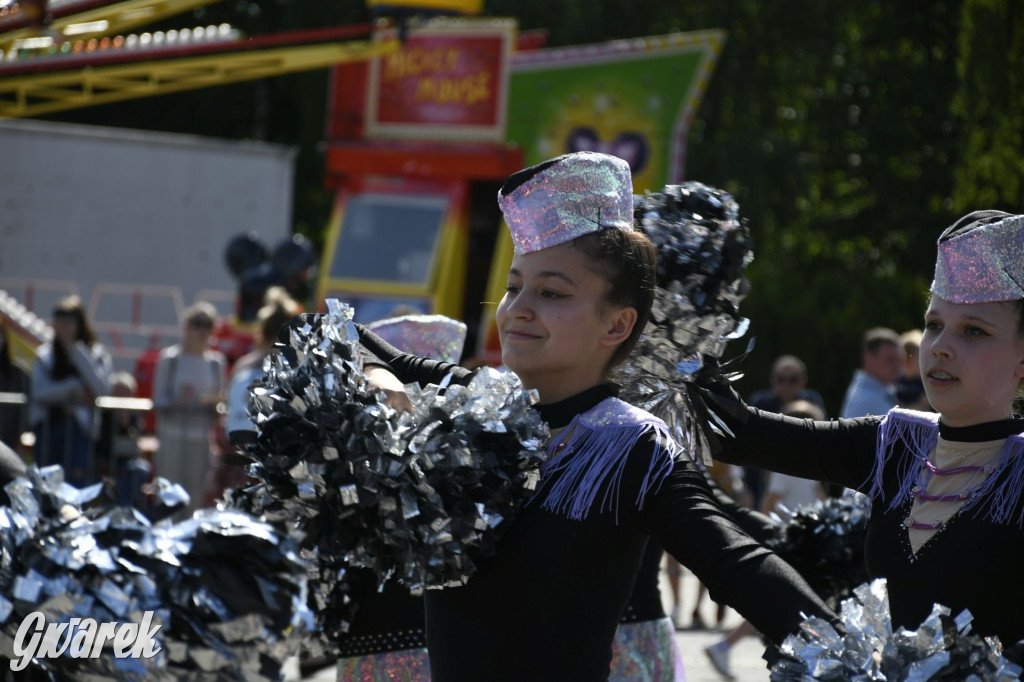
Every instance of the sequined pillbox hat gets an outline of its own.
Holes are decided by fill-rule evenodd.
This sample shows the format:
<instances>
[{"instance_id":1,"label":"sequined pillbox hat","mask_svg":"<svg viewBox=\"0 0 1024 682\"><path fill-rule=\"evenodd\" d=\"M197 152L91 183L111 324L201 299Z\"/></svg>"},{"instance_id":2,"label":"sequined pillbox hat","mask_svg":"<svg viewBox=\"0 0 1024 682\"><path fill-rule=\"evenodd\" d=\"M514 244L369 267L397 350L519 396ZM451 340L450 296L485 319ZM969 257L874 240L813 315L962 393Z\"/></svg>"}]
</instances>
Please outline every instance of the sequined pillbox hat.
<instances>
[{"instance_id":1,"label":"sequined pillbox hat","mask_svg":"<svg viewBox=\"0 0 1024 682\"><path fill-rule=\"evenodd\" d=\"M395 347L404 352L456 364L461 358L467 330L467 324L441 315L405 315L397 317L380 320L367 324L367 328Z\"/></svg>"},{"instance_id":2,"label":"sequined pillbox hat","mask_svg":"<svg viewBox=\"0 0 1024 682\"><path fill-rule=\"evenodd\" d=\"M509 177L498 194L498 202L510 230L516 255L529 253L570 241L578 237L607 228L633 229L633 198L632 181L628 163L618 157L594 152L578 152L563 155L517 172Z\"/></svg>"},{"instance_id":3,"label":"sequined pillbox hat","mask_svg":"<svg viewBox=\"0 0 1024 682\"><path fill-rule=\"evenodd\" d=\"M973 212L961 218L941 234L938 241L938 253L931 293L944 300L959 304L1014 300L1024 298L1024 215L1016 215L994 210Z\"/></svg>"}]
</instances>

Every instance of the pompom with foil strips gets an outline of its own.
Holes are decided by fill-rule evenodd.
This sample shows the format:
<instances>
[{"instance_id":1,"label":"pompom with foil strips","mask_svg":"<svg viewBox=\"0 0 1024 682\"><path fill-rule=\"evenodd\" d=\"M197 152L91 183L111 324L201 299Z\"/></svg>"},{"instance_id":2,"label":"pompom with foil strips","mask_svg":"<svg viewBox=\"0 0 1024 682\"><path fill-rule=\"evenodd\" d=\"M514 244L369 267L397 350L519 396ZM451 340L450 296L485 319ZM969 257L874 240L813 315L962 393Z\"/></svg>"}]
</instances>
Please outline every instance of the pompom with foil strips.
<instances>
[{"instance_id":1,"label":"pompom with foil strips","mask_svg":"<svg viewBox=\"0 0 1024 682\"><path fill-rule=\"evenodd\" d=\"M699 398L685 389L708 358L721 358L727 341L745 334L749 321L739 315L739 304L750 286L743 273L752 258L752 244L748 229L740 219L738 205L728 192L695 182L666 186L662 191L635 197L635 217L638 227L651 239L658 256L658 285L650 319L630 357L612 376L624 388L619 397L664 419L686 450L711 464L705 429L707 414Z\"/></svg>"},{"instance_id":2,"label":"pompom with foil strips","mask_svg":"<svg viewBox=\"0 0 1024 682\"><path fill-rule=\"evenodd\" d=\"M265 377L251 388L250 413L258 431L245 451L253 461L249 471L260 483L230 495L230 504L276 519L294 519L306 535L305 547L317 564L309 591L323 635L318 646L329 651L336 634L345 632L359 604L352 603L345 582L345 571L351 568L371 569L379 581L397 580L414 592L462 584L472 575L480 558L493 554L503 520L513 517L533 492L548 432L532 404L534 394L525 390L515 375L483 367L467 386L406 387L414 410L398 415L366 384L350 307L330 299L327 314L306 317L303 324L291 326L289 344L267 358Z\"/></svg>"},{"instance_id":3,"label":"pompom with foil strips","mask_svg":"<svg viewBox=\"0 0 1024 682\"><path fill-rule=\"evenodd\" d=\"M829 498L791 510L788 521L778 524L774 536L765 541L766 545L795 568L829 607L836 610L844 599L851 597L855 588L869 580L865 562L864 549L871 508L870 499L863 495L851 493L839 498Z\"/></svg>"},{"instance_id":4,"label":"pompom with foil strips","mask_svg":"<svg viewBox=\"0 0 1024 682\"><path fill-rule=\"evenodd\" d=\"M96 498L100 485L78 490L64 482L61 466L29 470L28 476L15 479L5 487L12 504L0 508L0 655L18 660L17 631L32 613L41 612L48 623L65 624L63 636L68 645L59 656L38 656L31 664L35 679L156 681L186 679L275 680L281 676L284 659L296 653L315 625L307 603L306 563L300 559L298 542L269 524L237 510L203 509L185 521L152 523L138 508L102 504ZM95 620L97 631L103 623L147 625L152 636L151 657L116 657L111 640L97 658L71 656L72 646L82 648L92 624L75 626L72 619Z\"/></svg>"},{"instance_id":5,"label":"pompom with foil strips","mask_svg":"<svg viewBox=\"0 0 1024 682\"><path fill-rule=\"evenodd\" d=\"M816 680L871 682L1009 682L1020 679L1021 668L1004 657L999 639L971 632L971 614L966 610L953 618L948 608L938 604L916 630L892 629L886 583L883 578L857 587L852 597L842 602L841 620L846 634L839 633L828 623L816 617L804 621L799 632L788 636L781 647L783 657L773 665L770 674L771 682L809 682Z\"/></svg>"}]
</instances>

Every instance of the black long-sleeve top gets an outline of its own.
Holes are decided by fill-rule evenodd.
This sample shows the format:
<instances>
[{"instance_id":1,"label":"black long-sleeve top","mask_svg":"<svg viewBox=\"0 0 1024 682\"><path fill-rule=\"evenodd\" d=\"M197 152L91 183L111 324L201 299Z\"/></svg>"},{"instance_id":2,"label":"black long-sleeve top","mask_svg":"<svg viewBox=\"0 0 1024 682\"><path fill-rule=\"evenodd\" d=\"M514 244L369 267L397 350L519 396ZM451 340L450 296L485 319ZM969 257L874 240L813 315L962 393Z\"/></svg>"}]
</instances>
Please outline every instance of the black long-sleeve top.
<instances>
[{"instance_id":1,"label":"black long-sleeve top","mask_svg":"<svg viewBox=\"0 0 1024 682\"><path fill-rule=\"evenodd\" d=\"M893 627L917 628L937 602L949 608L954 616L968 608L974 617L972 631L985 636L997 635L1007 647L1024 638L1024 582L1019 577L1024 561L1024 531L1016 522L996 523L984 518L990 507L984 500L973 510L956 514L914 555L904 522L910 513L913 499L894 509L888 509L900 486L908 459L929 454L912 452L904 442L898 442L882 473L882 496L875 495L866 535L865 558L870 578L886 577ZM820 422L790 418L745 406L738 419L722 412L736 438L726 439L716 457L728 463L757 466L790 475L835 483L869 494L872 485L881 416ZM1024 420L1012 419L956 429L939 423L939 435L946 440L971 443L996 440L1024 432ZM1018 499L1013 518L1017 518L1024 500Z\"/></svg>"},{"instance_id":2,"label":"black long-sleeve top","mask_svg":"<svg viewBox=\"0 0 1024 682\"><path fill-rule=\"evenodd\" d=\"M537 500L529 502L504 532L495 555L480 562L478 570L465 586L425 593L427 640L434 682L607 680L612 640L637 576L648 537L653 537L706 585L712 598L734 607L775 643L796 631L804 613L837 620L795 570L740 529L723 510L697 465L680 459L658 490L649 492L641 509L634 504L656 448L653 435L640 438L626 457L616 511L593 509L580 521L543 509ZM462 368L402 354L361 328L362 344L404 382L437 383L451 371L455 382L465 383L472 375ZM542 416L552 429L562 427L613 394L614 388L604 384L557 404L540 406ZM586 450L563 456L589 456Z\"/></svg>"}]
</instances>

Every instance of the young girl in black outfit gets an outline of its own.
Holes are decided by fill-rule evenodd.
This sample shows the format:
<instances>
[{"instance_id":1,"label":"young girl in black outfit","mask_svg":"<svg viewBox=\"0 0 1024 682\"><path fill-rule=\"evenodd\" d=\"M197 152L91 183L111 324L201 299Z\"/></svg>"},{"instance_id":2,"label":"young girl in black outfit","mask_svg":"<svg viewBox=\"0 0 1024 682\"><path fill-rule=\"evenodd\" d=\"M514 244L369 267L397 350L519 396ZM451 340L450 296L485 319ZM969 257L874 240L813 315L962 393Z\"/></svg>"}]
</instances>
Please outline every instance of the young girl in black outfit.
<instances>
[{"instance_id":1,"label":"young girl in black outfit","mask_svg":"<svg viewBox=\"0 0 1024 682\"><path fill-rule=\"evenodd\" d=\"M972 633L999 637L1005 647L1024 639L1024 584L1019 574L1024 561L1024 419L1014 416L1014 402L1024 378L1024 216L986 210L967 215L941 234L919 357L927 397L937 414L894 408L887 415L820 422L783 417L751 408L723 386L708 386L716 412L725 419L735 437L725 439L717 458L736 464L757 466L791 475L837 483L871 495L872 509L865 548L868 572L872 578L886 577L893 627L917 628L938 602L956 614L968 608L973 616Z\"/></svg>"},{"instance_id":2,"label":"young girl in black outfit","mask_svg":"<svg viewBox=\"0 0 1024 682\"><path fill-rule=\"evenodd\" d=\"M542 468L537 493L501 536L496 555L484 561L465 586L426 592L427 640L433 681L607 680L614 632L631 592L649 536L654 537L707 585L713 597L734 607L776 643L798 627L804 613L837 619L790 566L745 534L723 510L696 465L682 458L662 421L615 398L616 387L608 382L609 368L630 353L648 317L655 287L654 251L646 237L632 229L633 198L628 165L615 157L587 152L562 156L510 176L498 197L516 247L506 294L496 312L504 364L540 395L537 407L550 429L549 459ZM380 364L366 368L369 378L397 403L402 399L402 382L438 383L451 372L455 382L466 383L472 374L462 368L403 354L361 329L361 342Z\"/></svg>"}]
</instances>

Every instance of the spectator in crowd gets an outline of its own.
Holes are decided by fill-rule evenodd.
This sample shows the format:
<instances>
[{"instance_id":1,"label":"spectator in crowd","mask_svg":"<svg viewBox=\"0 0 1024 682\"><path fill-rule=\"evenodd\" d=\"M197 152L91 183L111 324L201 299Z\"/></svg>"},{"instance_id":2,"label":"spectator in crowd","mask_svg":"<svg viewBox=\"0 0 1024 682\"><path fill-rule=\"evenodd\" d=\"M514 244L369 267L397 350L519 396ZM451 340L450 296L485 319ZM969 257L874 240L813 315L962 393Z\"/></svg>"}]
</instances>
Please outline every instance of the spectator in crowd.
<instances>
[{"instance_id":1,"label":"spectator in crowd","mask_svg":"<svg viewBox=\"0 0 1024 682\"><path fill-rule=\"evenodd\" d=\"M775 513L786 518L790 512L802 506L809 505L824 497L824 490L819 482L776 473L768 472L768 483L760 511L765 514ZM745 620L718 642L705 648L705 652L715 669L726 679L734 679L729 660L729 655L733 646L746 637L757 633L756 628ZM771 411L794 417L821 420L825 418L823 408L808 400L796 400L786 403L779 409ZM795 356L782 356L781 360Z\"/></svg>"},{"instance_id":2,"label":"spectator in crowd","mask_svg":"<svg viewBox=\"0 0 1024 682\"><path fill-rule=\"evenodd\" d=\"M254 427L247 413L249 386L263 374L263 361L270 352L279 330L293 317L303 312L301 305L293 299L283 287L270 287L266 293L263 306L257 311L256 318L257 324L253 350L239 359L233 367L230 377L226 401L227 408L226 429L228 434L237 431L251 431Z\"/></svg>"},{"instance_id":3,"label":"spectator in crowd","mask_svg":"<svg viewBox=\"0 0 1024 682\"><path fill-rule=\"evenodd\" d=\"M903 366L903 352L899 335L890 328L877 327L870 329L864 334L862 342L861 368L855 371L853 379L847 389L840 413L840 418L851 418L869 415L885 415L891 407L897 406L897 401L894 383L899 376Z\"/></svg>"},{"instance_id":4,"label":"spectator in crowd","mask_svg":"<svg viewBox=\"0 0 1024 682\"><path fill-rule=\"evenodd\" d=\"M247 413L250 385L263 375L263 361L270 352L279 330L293 317L302 312L302 306L291 297L283 287L272 287L267 290L263 306L257 311L253 350L240 358L233 367L229 378L226 399L226 412L224 430L230 439L237 439L239 432L253 431L254 427ZM213 458L206 486L205 503L211 506L226 489L244 484L248 479L242 467L249 461L235 451L238 446L232 446Z\"/></svg>"},{"instance_id":5,"label":"spectator in crowd","mask_svg":"<svg viewBox=\"0 0 1024 682\"><path fill-rule=\"evenodd\" d=\"M0 325L0 393L12 394L10 399L14 401L14 394L27 394L29 390L29 378L27 373L13 361L9 344L8 331ZM18 447L22 433L28 425L27 409L24 403L12 402L0 402L0 440L14 448Z\"/></svg>"},{"instance_id":6,"label":"spectator in crowd","mask_svg":"<svg viewBox=\"0 0 1024 682\"><path fill-rule=\"evenodd\" d=\"M784 405L795 400L809 401L820 409L824 419L827 414L823 399L818 391L808 387L808 370L802 359L792 354L780 355L773 363L769 376L769 388L757 390L749 396L748 402L752 407L780 414ZM753 509L762 509L768 476L764 470L756 467L744 467L744 483L749 494L750 504Z\"/></svg>"},{"instance_id":7,"label":"spectator in crowd","mask_svg":"<svg viewBox=\"0 0 1024 682\"><path fill-rule=\"evenodd\" d=\"M27 468L23 460L19 457L15 451L4 442L0 441L0 505L6 506L10 504L10 499L4 487L16 478L27 474Z\"/></svg>"},{"instance_id":8,"label":"spectator in crowd","mask_svg":"<svg viewBox=\"0 0 1024 682\"><path fill-rule=\"evenodd\" d=\"M787 518L790 514L782 509L793 511L801 507L813 504L824 497L824 491L820 482L779 473L770 473L768 485L761 510L765 514L775 513ZM781 411L785 416L821 421L825 419L824 412L815 404L805 400L796 400L785 405Z\"/></svg>"},{"instance_id":9,"label":"spectator in crowd","mask_svg":"<svg viewBox=\"0 0 1024 682\"><path fill-rule=\"evenodd\" d=\"M705 472L712 483L728 498L748 508L753 508L750 496L744 482L744 471L742 467L722 463L715 461ZM697 591L691 616L690 629L699 630L708 629L701 613L701 607L708 590L704 583L698 580ZM715 626L720 628L724 621L726 613L726 606L719 602L715 602L716 609ZM673 621L678 614L673 607Z\"/></svg>"},{"instance_id":10,"label":"spectator in crowd","mask_svg":"<svg viewBox=\"0 0 1024 682\"><path fill-rule=\"evenodd\" d=\"M795 355L786 354L778 357L773 362L769 376L769 388L754 391L747 400L750 405L763 410L780 413L786 404L796 400L808 401L814 404L827 416L827 411L820 393L814 389L808 387L808 372L804 361Z\"/></svg>"},{"instance_id":11,"label":"spectator in crowd","mask_svg":"<svg viewBox=\"0 0 1024 682\"><path fill-rule=\"evenodd\" d=\"M35 455L38 466L63 464L66 482L80 486L93 482L96 477L93 465L94 443L98 428L94 404L95 398L110 393L109 377L112 371L112 361L109 354L96 340L79 297L70 295L58 302L53 311L53 339L40 346L32 371L30 385L31 400L29 418L36 435Z\"/></svg>"},{"instance_id":12,"label":"spectator in crowd","mask_svg":"<svg viewBox=\"0 0 1024 682\"><path fill-rule=\"evenodd\" d=\"M155 456L156 474L182 485L191 497L190 505L178 514L185 515L198 508L203 499L203 488L211 452L212 430L218 415L217 409L225 389L226 360L223 354L210 348L210 337L217 317L216 310L210 303L201 301L189 307L184 314L184 332L182 341L161 351L154 377L153 404L157 414L157 434L160 444Z\"/></svg>"},{"instance_id":13,"label":"spectator in crowd","mask_svg":"<svg viewBox=\"0 0 1024 682\"><path fill-rule=\"evenodd\" d=\"M895 381L898 406L908 409L923 411L933 411L926 396L924 386L919 367L919 354L923 331L915 329L899 335L903 352L903 364L900 377Z\"/></svg>"},{"instance_id":14,"label":"spectator in crowd","mask_svg":"<svg viewBox=\"0 0 1024 682\"><path fill-rule=\"evenodd\" d=\"M122 505L142 504L141 487L145 482L151 469L150 463L141 455L140 440L144 437L141 411L120 407L103 410L100 423L100 434L97 449L97 465L113 482L116 487L115 499ZM129 372L114 372L110 379L112 398L135 398L138 387L135 379Z\"/></svg>"}]
</instances>

